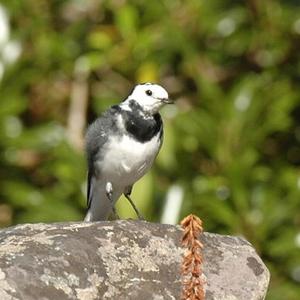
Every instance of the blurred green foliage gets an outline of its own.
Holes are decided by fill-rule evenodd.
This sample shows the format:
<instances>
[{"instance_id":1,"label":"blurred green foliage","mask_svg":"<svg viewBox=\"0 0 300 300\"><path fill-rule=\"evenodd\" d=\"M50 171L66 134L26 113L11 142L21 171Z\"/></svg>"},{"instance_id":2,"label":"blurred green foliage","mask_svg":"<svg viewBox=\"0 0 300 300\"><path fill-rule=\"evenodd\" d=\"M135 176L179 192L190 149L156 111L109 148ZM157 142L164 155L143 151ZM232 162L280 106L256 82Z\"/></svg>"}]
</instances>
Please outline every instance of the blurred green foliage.
<instances>
[{"instance_id":1,"label":"blurred green foliage","mask_svg":"<svg viewBox=\"0 0 300 300\"><path fill-rule=\"evenodd\" d=\"M299 299L300 291L300 97L299 89L300 75L300 2L293 0L278 1L188 0L143 1L59 0L1 0L0 18L4 23L6 15L11 31L0 30L0 163L0 224L4 226L24 222L46 222L82 219L85 209L85 179L86 167L83 152L70 141L67 130L72 91L77 83L87 85L88 105L87 113L83 107L82 112L88 124L109 106L120 101L136 82L153 81L161 83L177 101L177 106L163 110L165 124L165 141L153 171L136 185L133 196L149 220L159 221L165 195L169 186L176 183L185 190L181 217L193 212L203 219L207 231L242 235L252 242L270 269L272 276L268 299ZM132 211L123 200L118 204L122 216L132 216Z\"/></svg>"}]
</instances>

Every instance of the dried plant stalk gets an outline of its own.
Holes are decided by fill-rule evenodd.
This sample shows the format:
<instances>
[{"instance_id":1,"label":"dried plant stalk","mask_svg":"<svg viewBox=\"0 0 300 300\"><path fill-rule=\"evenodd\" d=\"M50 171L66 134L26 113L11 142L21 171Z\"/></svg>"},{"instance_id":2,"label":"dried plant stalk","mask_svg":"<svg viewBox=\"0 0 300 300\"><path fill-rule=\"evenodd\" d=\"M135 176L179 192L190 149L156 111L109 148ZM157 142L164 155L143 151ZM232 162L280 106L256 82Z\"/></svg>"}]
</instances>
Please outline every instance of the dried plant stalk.
<instances>
[{"instance_id":1,"label":"dried plant stalk","mask_svg":"<svg viewBox=\"0 0 300 300\"><path fill-rule=\"evenodd\" d=\"M182 291L181 300L205 300L204 283L205 283L203 278L202 265L203 260L202 256L202 252L203 246L199 239L199 235L203 232L202 223L201 219L196 216L191 214L185 218L181 221L181 225L184 231L182 242L182 246L186 248L182 264L181 272L182 280Z\"/></svg>"}]
</instances>

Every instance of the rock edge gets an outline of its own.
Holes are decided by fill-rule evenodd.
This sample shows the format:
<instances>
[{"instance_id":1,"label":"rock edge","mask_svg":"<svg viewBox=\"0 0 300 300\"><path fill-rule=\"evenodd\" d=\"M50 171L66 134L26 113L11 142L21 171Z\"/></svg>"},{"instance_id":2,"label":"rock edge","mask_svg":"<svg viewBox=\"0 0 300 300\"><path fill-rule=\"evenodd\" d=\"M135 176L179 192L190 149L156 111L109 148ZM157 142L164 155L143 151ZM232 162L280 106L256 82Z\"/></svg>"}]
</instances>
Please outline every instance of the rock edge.
<instances>
[{"instance_id":1,"label":"rock edge","mask_svg":"<svg viewBox=\"0 0 300 300\"><path fill-rule=\"evenodd\" d=\"M25 224L0 230L0 300L67 299L94 300L99 299L143 299L147 300L174 299L180 299L181 282L180 275L180 267L183 251L180 245L182 231L178 226L150 223L142 221L125 220L113 221L114 222L34 224ZM203 267L206 280L206 299L255 300L264 299L269 282L270 274L250 243L241 238L208 233L204 233L201 237L204 247L204 263Z\"/></svg>"}]
</instances>

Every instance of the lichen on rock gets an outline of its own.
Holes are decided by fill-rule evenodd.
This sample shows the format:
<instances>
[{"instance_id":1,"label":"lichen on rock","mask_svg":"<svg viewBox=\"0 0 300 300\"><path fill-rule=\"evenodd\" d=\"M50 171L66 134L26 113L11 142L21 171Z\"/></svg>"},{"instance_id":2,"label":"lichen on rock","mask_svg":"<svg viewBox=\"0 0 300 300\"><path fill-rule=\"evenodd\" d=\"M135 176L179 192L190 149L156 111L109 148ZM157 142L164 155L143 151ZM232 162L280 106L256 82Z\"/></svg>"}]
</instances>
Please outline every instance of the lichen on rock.
<instances>
[{"instance_id":1,"label":"lichen on rock","mask_svg":"<svg viewBox=\"0 0 300 300\"><path fill-rule=\"evenodd\" d=\"M180 267L183 251L180 244L182 232L178 226L157 224L140 221L131 221L122 220L112 222L36 224L27 224L0 230L0 300L41 299L77 299L81 300L112 299L180 299L181 289ZM256 300L264 298L269 283L269 272L251 245L245 239L208 233L204 233L200 239L204 246L203 252L204 258L203 271L206 278L206 299L223 299Z\"/></svg>"}]
</instances>

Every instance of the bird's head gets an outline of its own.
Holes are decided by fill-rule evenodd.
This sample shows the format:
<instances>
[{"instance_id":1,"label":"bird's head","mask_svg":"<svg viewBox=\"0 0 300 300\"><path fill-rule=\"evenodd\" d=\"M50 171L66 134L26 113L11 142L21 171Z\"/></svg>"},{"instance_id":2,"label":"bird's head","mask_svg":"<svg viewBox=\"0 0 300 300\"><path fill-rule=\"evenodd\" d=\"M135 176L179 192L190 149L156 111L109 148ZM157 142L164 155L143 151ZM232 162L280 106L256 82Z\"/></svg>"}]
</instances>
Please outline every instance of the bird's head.
<instances>
[{"instance_id":1,"label":"bird's head","mask_svg":"<svg viewBox=\"0 0 300 300\"><path fill-rule=\"evenodd\" d=\"M140 84L136 85L132 92L128 97L123 103L126 105L132 100L138 103L146 113L154 114L158 112L161 107L165 104L170 104L174 102L169 99L168 93L164 88L159 85L151 83Z\"/></svg>"}]
</instances>

